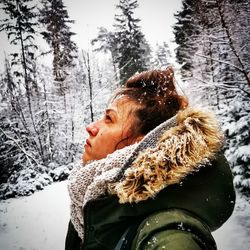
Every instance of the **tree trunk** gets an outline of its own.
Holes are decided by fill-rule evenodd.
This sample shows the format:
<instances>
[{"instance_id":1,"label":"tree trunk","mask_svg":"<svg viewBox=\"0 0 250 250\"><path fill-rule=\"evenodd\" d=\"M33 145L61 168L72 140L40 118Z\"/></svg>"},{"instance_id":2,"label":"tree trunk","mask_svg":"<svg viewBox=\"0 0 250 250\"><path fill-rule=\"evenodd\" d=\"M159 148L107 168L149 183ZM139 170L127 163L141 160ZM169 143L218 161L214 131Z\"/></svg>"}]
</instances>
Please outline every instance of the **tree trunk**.
<instances>
[{"instance_id":1,"label":"tree trunk","mask_svg":"<svg viewBox=\"0 0 250 250\"><path fill-rule=\"evenodd\" d=\"M89 88L89 95L90 101L89 106L90 104L90 110L91 122L95 121L94 120L93 107L93 91L92 87L93 87L92 83L91 74L91 68L90 63L89 52L86 53L86 56L85 56L83 51L82 50L82 54L86 69L87 69L88 80Z\"/></svg>"},{"instance_id":2,"label":"tree trunk","mask_svg":"<svg viewBox=\"0 0 250 250\"><path fill-rule=\"evenodd\" d=\"M48 102L47 94L46 85L45 87L45 82L43 81L44 98L45 107L45 111L47 120L48 132L49 132L48 135L48 156L50 161L54 160L53 159L53 155L51 150L53 146L52 137L52 136L51 119L49 114L49 110L47 100Z\"/></svg>"}]
</instances>

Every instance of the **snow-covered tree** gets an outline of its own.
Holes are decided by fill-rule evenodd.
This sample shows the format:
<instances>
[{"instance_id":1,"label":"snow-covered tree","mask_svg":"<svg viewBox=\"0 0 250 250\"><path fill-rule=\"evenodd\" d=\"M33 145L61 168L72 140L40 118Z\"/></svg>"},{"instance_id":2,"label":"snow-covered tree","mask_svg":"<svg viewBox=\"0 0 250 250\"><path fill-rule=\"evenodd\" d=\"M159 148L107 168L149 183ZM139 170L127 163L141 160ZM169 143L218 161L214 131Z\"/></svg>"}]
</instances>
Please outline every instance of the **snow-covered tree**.
<instances>
[{"instance_id":1,"label":"snow-covered tree","mask_svg":"<svg viewBox=\"0 0 250 250\"><path fill-rule=\"evenodd\" d=\"M77 46L72 40L72 36L75 34L71 30L69 24L74 22L69 19L68 12L62 0L42 0L43 7L40 10L40 16L39 21L45 26L45 30L41 32L42 35L51 48L53 53L53 71L55 83L59 85L58 88L58 93L63 95L67 87L65 84L65 80L69 70L74 64L74 58L76 58Z\"/></svg>"},{"instance_id":2,"label":"snow-covered tree","mask_svg":"<svg viewBox=\"0 0 250 250\"><path fill-rule=\"evenodd\" d=\"M199 27L197 22L197 1L189 0L182 0L182 10L177 12L175 15L177 21L174 26L175 41L177 45L176 52L176 57L177 61L181 66L181 71L183 76L186 76L187 73L190 73L192 66L191 60L193 55L197 49L197 44L193 43L192 37L199 35ZM194 15L196 18L193 18Z\"/></svg>"},{"instance_id":3,"label":"snow-covered tree","mask_svg":"<svg viewBox=\"0 0 250 250\"><path fill-rule=\"evenodd\" d=\"M192 101L199 95L202 102L212 106L219 116L228 140L225 149L225 153L231 164L233 172L235 176L234 180L237 187L245 194L249 194L250 190L250 185L249 144L250 140L249 125L249 115L250 87L249 83L250 69L250 63L249 54L250 46L249 42L250 36L248 31L250 27L249 1L216 0L207 2L206 0L192 1L185 0L183 3L183 10L177 13L177 23L175 27L175 31L176 41L178 45L177 50L177 57L182 68L183 78Z\"/></svg>"},{"instance_id":4,"label":"snow-covered tree","mask_svg":"<svg viewBox=\"0 0 250 250\"><path fill-rule=\"evenodd\" d=\"M114 74L117 81L117 66L115 62L117 57L117 53L116 44L115 35L113 32L109 31L104 27L100 27L99 30L97 37L91 41L91 44L95 46L94 51L98 51L106 53L110 53L111 57L111 59L114 71Z\"/></svg>"},{"instance_id":5,"label":"snow-covered tree","mask_svg":"<svg viewBox=\"0 0 250 250\"><path fill-rule=\"evenodd\" d=\"M34 123L33 113L32 108L32 102L31 97L32 93L31 88L37 85L32 76L33 71L32 66L32 62L34 59L34 52L37 48L34 42L35 37L35 26L38 24L34 21L37 15L35 11L35 6L30 6L31 0L12 0L8 1L4 0L1 0L1 8L4 12L5 16L1 21L0 28L0 32L5 31L11 44L15 45L19 47L19 51L15 53L11 53L12 59L11 64L18 67L14 70L14 74L18 77L21 77L23 83L25 87L25 94L27 98L27 101L31 118L33 123ZM24 69L20 72L20 66Z\"/></svg>"},{"instance_id":6,"label":"snow-covered tree","mask_svg":"<svg viewBox=\"0 0 250 250\"><path fill-rule=\"evenodd\" d=\"M120 77L120 84L123 84L125 80L135 73L145 70L150 66L151 54L151 49L142 32L139 24L141 19L134 17L136 8L138 8L138 0L120 0L119 4L116 7L118 12L115 16L114 31L108 31L105 27L100 27L98 34L96 38L92 40L92 43L95 47L95 51L101 51L105 53L109 51L111 55L111 59L114 71L114 75L117 82Z\"/></svg>"},{"instance_id":7,"label":"snow-covered tree","mask_svg":"<svg viewBox=\"0 0 250 250\"><path fill-rule=\"evenodd\" d=\"M120 79L122 83L133 74L147 69L150 53L150 48L141 30L140 24L140 19L134 17L134 13L138 5L138 0L121 0L117 6L118 12L115 16L115 20L114 27L115 28L114 35L114 39L116 46L115 48L116 52L115 62L117 62L120 73Z\"/></svg>"},{"instance_id":8,"label":"snow-covered tree","mask_svg":"<svg viewBox=\"0 0 250 250\"><path fill-rule=\"evenodd\" d=\"M23 76L27 95L29 95L31 86L29 86L30 78L30 72L32 69L31 62L34 58L34 52L37 48L34 42L35 37L35 27L38 25L35 21L37 14L35 11L35 6L31 6L31 0L0 0L1 8L4 12L4 18L0 20L0 32L5 31L11 44L19 46L21 52L15 53L11 53L12 58L13 56L12 64L16 65L20 62L23 69L23 72L17 69L18 70L14 73L18 76Z\"/></svg>"},{"instance_id":9,"label":"snow-covered tree","mask_svg":"<svg viewBox=\"0 0 250 250\"><path fill-rule=\"evenodd\" d=\"M65 179L69 173L69 168L80 148L78 139L81 130L78 120L83 121L82 116L84 112L83 102L84 96L80 86L85 85L85 79L78 81L79 66L74 63L76 49L75 45L70 39L73 34L67 25L67 10L61 5L62 1L53 1L53 4L58 3L54 10L54 14L50 13L52 18L61 30L56 34L58 39L53 40L53 34L46 30L41 34L50 42L52 50L57 44L59 49L54 64L57 73L63 74L64 79L55 79L55 71L48 66L43 65L39 60L35 44L35 36L38 32L36 9L30 0L0 1L4 15L0 25L1 31L6 32L10 42L18 50L12 55L16 59L10 61L10 56L6 55L4 71L0 78L0 158L1 172L0 197L12 197L16 195L25 195L30 194L55 180ZM62 23L56 23L57 14L62 14ZM59 94L55 89L55 83L59 83ZM49 8L51 1L43 2Z\"/></svg>"},{"instance_id":10,"label":"snow-covered tree","mask_svg":"<svg viewBox=\"0 0 250 250\"><path fill-rule=\"evenodd\" d=\"M21 0L13 1L1 1L2 10L4 10L5 16L1 23L1 31L6 31L9 41L19 49L19 51L11 54L13 57L10 67L8 67L6 62L6 76L2 83L6 84L6 89L9 94L9 103L11 103L11 109L22 123L23 127L30 136L33 146L37 149L38 157L44 162L44 151L41 136L39 132L39 129L35 120L35 113L39 107L39 103L34 104L35 95L39 96L38 87L35 75L35 51L37 47L34 42L35 38L35 27L37 26L36 17L35 6L31 6L31 0ZM12 78L8 76L13 72ZM24 97L26 97L26 102L24 101ZM22 101L18 100L20 97Z\"/></svg>"},{"instance_id":11,"label":"snow-covered tree","mask_svg":"<svg viewBox=\"0 0 250 250\"><path fill-rule=\"evenodd\" d=\"M172 57L171 52L169 46L166 42L162 42L164 43L162 45L157 43L156 46L155 54L154 59L154 64L153 62L154 67L160 68L163 67L168 67L166 66L172 63Z\"/></svg>"}]
</instances>

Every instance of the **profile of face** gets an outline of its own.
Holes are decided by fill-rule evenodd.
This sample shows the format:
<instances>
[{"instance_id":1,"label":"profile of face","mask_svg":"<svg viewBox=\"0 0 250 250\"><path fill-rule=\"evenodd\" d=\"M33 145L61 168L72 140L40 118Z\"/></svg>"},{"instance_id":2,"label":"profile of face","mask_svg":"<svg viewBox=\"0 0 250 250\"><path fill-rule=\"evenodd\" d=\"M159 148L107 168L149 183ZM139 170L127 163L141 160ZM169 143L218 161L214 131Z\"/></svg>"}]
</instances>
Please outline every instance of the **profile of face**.
<instances>
[{"instance_id":1,"label":"profile of face","mask_svg":"<svg viewBox=\"0 0 250 250\"><path fill-rule=\"evenodd\" d=\"M125 96L116 99L111 103L110 103L104 114L102 118L90 124L86 128L86 132L87 130L89 136L85 143L83 155L82 159L85 164L91 160L99 160L105 158L109 154L113 153L115 150L120 149L139 141L143 138L143 135L134 136L133 132L133 127L136 123L137 119L134 114L139 105Z\"/></svg>"}]
</instances>

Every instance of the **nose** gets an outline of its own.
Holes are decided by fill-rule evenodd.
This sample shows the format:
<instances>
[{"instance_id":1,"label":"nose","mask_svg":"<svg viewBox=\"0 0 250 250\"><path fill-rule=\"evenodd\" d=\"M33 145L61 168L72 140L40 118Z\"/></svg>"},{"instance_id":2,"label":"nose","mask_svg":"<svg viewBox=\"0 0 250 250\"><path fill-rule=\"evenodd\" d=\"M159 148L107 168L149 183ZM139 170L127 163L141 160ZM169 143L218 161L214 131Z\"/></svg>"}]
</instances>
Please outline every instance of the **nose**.
<instances>
[{"instance_id":1,"label":"nose","mask_svg":"<svg viewBox=\"0 0 250 250\"><path fill-rule=\"evenodd\" d=\"M95 136L98 134L99 130L98 125L97 127L96 123L92 123L90 124L86 127L86 131L90 134L88 135Z\"/></svg>"}]
</instances>

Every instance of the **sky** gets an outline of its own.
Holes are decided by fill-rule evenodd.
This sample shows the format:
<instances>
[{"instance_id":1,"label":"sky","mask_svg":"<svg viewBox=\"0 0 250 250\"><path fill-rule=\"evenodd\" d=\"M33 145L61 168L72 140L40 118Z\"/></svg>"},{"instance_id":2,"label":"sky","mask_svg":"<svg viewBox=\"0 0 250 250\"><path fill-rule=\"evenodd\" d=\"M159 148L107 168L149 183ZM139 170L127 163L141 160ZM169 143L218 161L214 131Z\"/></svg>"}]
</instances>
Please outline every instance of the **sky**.
<instances>
[{"instance_id":1,"label":"sky","mask_svg":"<svg viewBox=\"0 0 250 250\"><path fill-rule=\"evenodd\" d=\"M96 37L98 30L97 28L102 26L107 28L108 30L112 30L112 26L114 22L114 16L117 11L115 7L119 2L119 0L64 0L64 3L67 7L70 19L75 20L75 23L71 25L72 31L77 34L72 38L77 44L80 49L86 50L90 48L90 40ZM141 19L140 24L145 37L153 47L157 42L161 43L165 41L169 43L174 39L172 28L175 22L174 13L181 9L181 0L138 0L139 6L135 13L135 17ZM3 71L3 65L4 55L13 52L15 48L10 47L5 33L1 32L0 35L0 71ZM39 47L44 47L43 43L41 43ZM0 18L2 15L2 10L0 10ZM170 47L174 48L174 44L170 45ZM33 1L38 3L38 0Z\"/></svg>"},{"instance_id":2,"label":"sky","mask_svg":"<svg viewBox=\"0 0 250 250\"><path fill-rule=\"evenodd\" d=\"M72 27L73 31L77 33L74 39L80 47L82 46L85 48L89 46L89 42L97 33L97 27L103 26L111 30L114 22L114 16L117 11L115 7L119 2L119 0L64 0L65 5L67 6L70 17L75 20L75 24ZM173 40L172 26L175 22L174 13L181 9L181 0L138 0L139 6L136 11L135 16L141 19L140 24L147 40L152 44L159 42Z\"/></svg>"}]
</instances>

